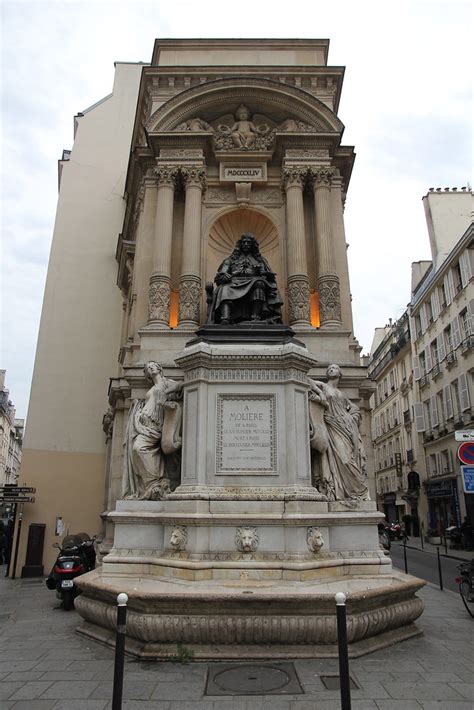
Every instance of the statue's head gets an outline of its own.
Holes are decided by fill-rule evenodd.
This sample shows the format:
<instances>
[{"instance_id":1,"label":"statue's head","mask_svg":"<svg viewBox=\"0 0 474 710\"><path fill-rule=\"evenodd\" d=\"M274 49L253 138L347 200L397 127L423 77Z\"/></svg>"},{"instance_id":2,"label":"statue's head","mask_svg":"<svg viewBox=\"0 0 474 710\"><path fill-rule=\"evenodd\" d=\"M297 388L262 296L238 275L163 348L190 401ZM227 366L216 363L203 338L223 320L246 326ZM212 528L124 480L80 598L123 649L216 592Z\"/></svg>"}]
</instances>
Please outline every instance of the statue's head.
<instances>
[{"instance_id":1,"label":"statue's head","mask_svg":"<svg viewBox=\"0 0 474 710\"><path fill-rule=\"evenodd\" d=\"M239 551L247 553L251 552L255 552L258 546L259 539L256 527L240 527L236 529L235 539L236 545Z\"/></svg>"},{"instance_id":2,"label":"statue's head","mask_svg":"<svg viewBox=\"0 0 474 710\"><path fill-rule=\"evenodd\" d=\"M150 361L145 364L144 369L144 373L148 379L152 379L154 374L162 374L163 370L162 366L156 361Z\"/></svg>"},{"instance_id":3,"label":"statue's head","mask_svg":"<svg viewBox=\"0 0 474 710\"><path fill-rule=\"evenodd\" d=\"M259 246L257 241L255 237L252 233L243 233L239 239L236 245L236 251L246 253L252 253L257 256L259 256Z\"/></svg>"},{"instance_id":4,"label":"statue's head","mask_svg":"<svg viewBox=\"0 0 474 710\"><path fill-rule=\"evenodd\" d=\"M340 379L339 378L343 375L342 374L340 367L336 364L330 364L327 369L326 373L328 380Z\"/></svg>"},{"instance_id":5,"label":"statue's head","mask_svg":"<svg viewBox=\"0 0 474 710\"><path fill-rule=\"evenodd\" d=\"M250 112L246 106L242 104L237 108L235 116L237 120L248 120L250 117Z\"/></svg>"}]
</instances>

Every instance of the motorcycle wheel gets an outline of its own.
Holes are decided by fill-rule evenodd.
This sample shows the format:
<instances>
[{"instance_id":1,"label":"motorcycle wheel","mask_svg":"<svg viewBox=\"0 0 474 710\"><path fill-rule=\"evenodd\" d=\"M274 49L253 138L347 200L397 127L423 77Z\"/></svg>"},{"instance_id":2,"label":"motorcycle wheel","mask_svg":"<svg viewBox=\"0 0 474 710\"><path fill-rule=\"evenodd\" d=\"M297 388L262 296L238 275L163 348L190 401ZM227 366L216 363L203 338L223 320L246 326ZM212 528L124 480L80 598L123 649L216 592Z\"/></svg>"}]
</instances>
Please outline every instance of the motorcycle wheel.
<instances>
[{"instance_id":1,"label":"motorcycle wheel","mask_svg":"<svg viewBox=\"0 0 474 710\"><path fill-rule=\"evenodd\" d=\"M69 611L73 609L74 605L74 595L72 591L66 591L64 592L63 593L63 608L65 611Z\"/></svg>"},{"instance_id":2,"label":"motorcycle wheel","mask_svg":"<svg viewBox=\"0 0 474 710\"><path fill-rule=\"evenodd\" d=\"M472 602L470 590L470 584L468 580L462 580L459 585L459 591L464 605L466 609L472 618L474 618L474 613L470 607L470 603L472 606Z\"/></svg>"}]
</instances>

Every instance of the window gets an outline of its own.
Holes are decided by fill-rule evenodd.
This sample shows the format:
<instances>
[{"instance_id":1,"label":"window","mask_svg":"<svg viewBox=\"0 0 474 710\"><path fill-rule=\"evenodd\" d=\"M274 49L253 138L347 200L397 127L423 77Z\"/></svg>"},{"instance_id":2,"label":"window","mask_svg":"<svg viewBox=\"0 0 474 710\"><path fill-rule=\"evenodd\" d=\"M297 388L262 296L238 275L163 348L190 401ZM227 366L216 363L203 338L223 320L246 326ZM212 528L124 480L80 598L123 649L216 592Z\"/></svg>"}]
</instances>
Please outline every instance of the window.
<instances>
[{"instance_id":1,"label":"window","mask_svg":"<svg viewBox=\"0 0 474 710\"><path fill-rule=\"evenodd\" d=\"M419 364L421 375L427 374L426 373L426 362L425 351L423 351L419 356Z\"/></svg>"},{"instance_id":2,"label":"window","mask_svg":"<svg viewBox=\"0 0 474 710\"><path fill-rule=\"evenodd\" d=\"M470 334L470 320L469 315L467 309L464 309L459 315L461 335L461 341L465 340Z\"/></svg>"},{"instance_id":3,"label":"window","mask_svg":"<svg viewBox=\"0 0 474 710\"><path fill-rule=\"evenodd\" d=\"M448 325L444 330L443 334L444 336L444 340L446 353L450 353L453 349L452 344L452 340L451 325Z\"/></svg>"},{"instance_id":4,"label":"window","mask_svg":"<svg viewBox=\"0 0 474 710\"><path fill-rule=\"evenodd\" d=\"M431 324L433 321L433 312L432 307L431 300L428 300L425 304L425 311L428 324Z\"/></svg>"},{"instance_id":5,"label":"window","mask_svg":"<svg viewBox=\"0 0 474 710\"><path fill-rule=\"evenodd\" d=\"M432 362L433 366L437 364L438 364L439 360L438 343L438 339L436 338L431 342L430 349Z\"/></svg>"},{"instance_id":6,"label":"window","mask_svg":"<svg viewBox=\"0 0 474 710\"><path fill-rule=\"evenodd\" d=\"M443 450L441 453L441 473L446 474L452 472L452 463L451 452L448 450Z\"/></svg>"},{"instance_id":7,"label":"window","mask_svg":"<svg viewBox=\"0 0 474 710\"><path fill-rule=\"evenodd\" d=\"M447 304L447 298L446 289L444 281L443 282L439 288L439 292L441 303L441 309L442 309L446 308Z\"/></svg>"},{"instance_id":8,"label":"window","mask_svg":"<svg viewBox=\"0 0 474 710\"><path fill-rule=\"evenodd\" d=\"M458 382L456 380L452 382L451 387L453 405L454 415L455 419L459 419L461 416L461 406L459 388Z\"/></svg>"},{"instance_id":9,"label":"window","mask_svg":"<svg viewBox=\"0 0 474 710\"><path fill-rule=\"evenodd\" d=\"M463 287L462 282L461 270L459 262L454 265L454 266L452 270L455 293L457 293L461 291Z\"/></svg>"}]
</instances>

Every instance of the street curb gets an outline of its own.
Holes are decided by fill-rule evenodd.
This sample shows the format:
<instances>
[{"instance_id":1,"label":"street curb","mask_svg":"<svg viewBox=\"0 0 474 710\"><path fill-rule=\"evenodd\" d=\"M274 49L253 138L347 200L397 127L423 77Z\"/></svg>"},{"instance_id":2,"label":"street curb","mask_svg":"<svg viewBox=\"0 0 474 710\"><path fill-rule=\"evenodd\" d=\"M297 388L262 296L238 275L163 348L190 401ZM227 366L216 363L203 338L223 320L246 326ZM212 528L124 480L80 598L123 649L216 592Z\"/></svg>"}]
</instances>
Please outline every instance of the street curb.
<instances>
[{"instance_id":1,"label":"street curb","mask_svg":"<svg viewBox=\"0 0 474 710\"><path fill-rule=\"evenodd\" d=\"M470 562L466 558L440 552L440 556L449 559L451 559L463 562ZM407 544L406 546L408 549L412 549L429 554L433 556L437 556L437 553L430 550L425 549L412 545ZM401 546L403 547L403 543Z\"/></svg>"}]
</instances>

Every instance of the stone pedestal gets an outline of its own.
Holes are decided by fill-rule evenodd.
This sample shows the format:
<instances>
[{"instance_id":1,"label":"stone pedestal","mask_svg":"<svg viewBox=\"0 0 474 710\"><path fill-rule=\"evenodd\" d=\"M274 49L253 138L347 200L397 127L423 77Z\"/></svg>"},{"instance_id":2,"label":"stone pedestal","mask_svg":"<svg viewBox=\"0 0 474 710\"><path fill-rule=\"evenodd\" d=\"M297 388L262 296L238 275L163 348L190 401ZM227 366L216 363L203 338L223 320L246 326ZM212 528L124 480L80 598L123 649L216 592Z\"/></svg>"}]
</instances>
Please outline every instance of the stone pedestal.
<instances>
[{"instance_id":1,"label":"stone pedestal","mask_svg":"<svg viewBox=\"0 0 474 710\"><path fill-rule=\"evenodd\" d=\"M175 359L184 373L183 434L181 485L162 502L122 500L108 517L115 527L114 546L99 569L76 580L83 592L75 604L85 621L80 632L112 644L117 592L129 594L128 651L143 658L168 656L179 642L192 648L197 658L265 657L335 655L337 636L334 594L342 590L348 595L349 639L355 655L418 633L412 622L422 612L422 603L414 593L424 582L393 571L390 560L379 548L377 524L382 517L373 502L329 502L311 484L307 371L315 366L315 357L285 334L281 342L214 342L204 334Z\"/></svg>"}]
</instances>

